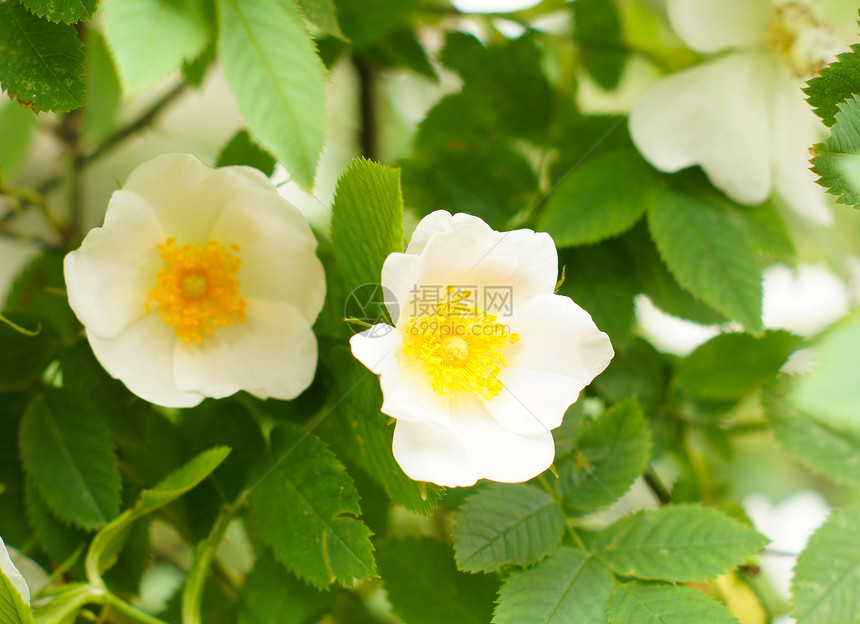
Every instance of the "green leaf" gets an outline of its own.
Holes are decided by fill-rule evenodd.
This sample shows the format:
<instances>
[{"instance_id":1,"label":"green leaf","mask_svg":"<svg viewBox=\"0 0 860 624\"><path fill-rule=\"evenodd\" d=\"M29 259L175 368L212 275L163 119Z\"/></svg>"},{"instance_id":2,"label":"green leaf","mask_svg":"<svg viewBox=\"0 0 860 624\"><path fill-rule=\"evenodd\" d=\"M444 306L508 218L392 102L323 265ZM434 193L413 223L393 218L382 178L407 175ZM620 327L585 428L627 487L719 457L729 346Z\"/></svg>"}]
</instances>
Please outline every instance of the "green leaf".
<instances>
[{"instance_id":1,"label":"green leaf","mask_svg":"<svg viewBox=\"0 0 860 624\"><path fill-rule=\"evenodd\" d=\"M400 186L399 170L360 158L354 160L338 180L332 213L331 234L338 268L348 289L367 284L380 283L382 266L389 253L403 251L403 203Z\"/></svg>"},{"instance_id":2,"label":"green leaf","mask_svg":"<svg viewBox=\"0 0 860 624\"><path fill-rule=\"evenodd\" d=\"M574 38L581 50L583 63L587 71L602 88L609 90L614 89L618 86L629 52L622 40L622 27L615 0L578 0L572 5L574 17Z\"/></svg>"},{"instance_id":3,"label":"green leaf","mask_svg":"<svg viewBox=\"0 0 860 624\"><path fill-rule=\"evenodd\" d=\"M14 315L10 320L29 331L39 331L35 336L26 335L0 321L0 374L0 391L23 390L28 388L37 381L48 365L54 358L61 347L61 342L55 331L49 325L42 325L35 317Z\"/></svg>"},{"instance_id":4,"label":"green leaf","mask_svg":"<svg viewBox=\"0 0 860 624\"><path fill-rule=\"evenodd\" d=\"M368 60L371 66L388 69L393 68L404 68L412 71L419 75L438 82L438 77L434 68L415 32L412 28L404 27L391 32L382 40L361 50L361 57Z\"/></svg>"},{"instance_id":5,"label":"green leaf","mask_svg":"<svg viewBox=\"0 0 860 624\"><path fill-rule=\"evenodd\" d=\"M494 577L486 575L469 575L458 571L455 566L450 546L432 539L411 537L406 539L381 541L378 545L378 556L380 573L390 601L396 613L411 624L485 624L490 621L493 602L499 584Z\"/></svg>"},{"instance_id":6,"label":"green leaf","mask_svg":"<svg viewBox=\"0 0 860 624\"><path fill-rule=\"evenodd\" d=\"M104 22L104 34L115 61L124 91L131 95L139 93L151 87L174 72L181 69L184 61L191 61L203 51L209 39L209 28L201 0L102 0L100 12Z\"/></svg>"},{"instance_id":7,"label":"green leaf","mask_svg":"<svg viewBox=\"0 0 860 624\"><path fill-rule=\"evenodd\" d=\"M77 549L86 544L90 536L83 530L64 523L49 510L37 491L32 479L27 479L25 486L25 500L27 516L40 545L55 563L63 562L73 555Z\"/></svg>"},{"instance_id":8,"label":"green leaf","mask_svg":"<svg viewBox=\"0 0 860 624\"><path fill-rule=\"evenodd\" d=\"M322 592L309 587L291 575L277 562L269 551L265 551L257 559L252 570L247 576L240 592L240 600L238 624L305 624L309 622L317 622L331 606L335 597L332 592Z\"/></svg>"},{"instance_id":9,"label":"green leaf","mask_svg":"<svg viewBox=\"0 0 860 624\"><path fill-rule=\"evenodd\" d=\"M855 624L860 621L860 593L856 590L860 582L860 534L857 529L860 524L860 509L854 507L834 511L824 524L813 534L795 566L791 590L794 616L799 624Z\"/></svg>"},{"instance_id":10,"label":"green leaf","mask_svg":"<svg viewBox=\"0 0 860 624\"><path fill-rule=\"evenodd\" d=\"M564 517L560 507L547 493L534 487L521 484L501 484L495 483L469 497L456 516L457 523L452 532L456 560L459 569L469 572L497 570L510 563L527 566L539 561L557 547L564 532Z\"/></svg>"},{"instance_id":11,"label":"green leaf","mask_svg":"<svg viewBox=\"0 0 860 624\"><path fill-rule=\"evenodd\" d=\"M762 330L762 300L761 271L753 249L744 231L729 220L724 211L698 198L664 190L659 194L648 210L648 222L653 237L662 258L682 286L729 317L737 320L753 334L760 334Z\"/></svg>"},{"instance_id":12,"label":"green leaf","mask_svg":"<svg viewBox=\"0 0 860 624\"><path fill-rule=\"evenodd\" d=\"M370 531L358 517L361 512L356 491L343 466L323 442L311 434L291 425L278 427L273 433L272 453L261 466L260 475L249 497L252 516L279 560L299 577L322 589L334 582L350 584L375 576L375 565Z\"/></svg>"},{"instance_id":13,"label":"green leaf","mask_svg":"<svg viewBox=\"0 0 860 624\"><path fill-rule=\"evenodd\" d=\"M304 16L324 33L331 36L346 39L338 23L336 8L332 0L296 0L297 4ZM282 0L288 2L292 0Z\"/></svg>"},{"instance_id":14,"label":"green leaf","mask_svg":"<svg viewBox=\"0 0 860 624\"><path fill-rule=\"evenodd\" d=\"M654 170L634 151L625 150L605 153L588 160L563 180L550 196L538 223L538 228L551 234L557 246L564 247L596 242L617 235L633 226L645 212L658 177ZM618 184L619 178L623 178L624 184Z\"/></svg>"},{"instance_id":15,"label":"green leaf","mask_svg":"<svg viewBox=\"0 0 860 624\"><path fill-rule=\"evenodd\" d=\"M837 198L836 202L860 208L860 191L846 175L846 168L860 166L860 95L855 95L838 105L838 111L835 115L835 123L832 127L832 134L822 143L815 146L816 155L812 160L812 171L820 176L818 183L826 188L829 193Z\"/></svg>"},{"instance_id":16,"label":"green leaf","mask_svg":"<svg viewBox=\"0 0 860 624\"><path fill-rule=\"evenodd\" d=\"M650 343L640 338L634 338L624 351L617 351L608 368L595 379L591 386L611 403L618 403L632 396L636 398L639 403L646 412L653 412L663 401L666 391L669 374L669 366L665 356L661 355ZM656 451L653 456L660 456Z\"/></svg>"},{"instance_id":17,"label":"green leaf","mask_svg":"<svg viewBox=\"0 0 860 624\"><path fill-rule=\"evenodd\" d=\"M97 144L107 137L114 128L120 106L121 88L117 74L105 40L101 33L94 29L86 29L85 48L88 79L87 96L83 113L83 137L89 144Z\"/></svg>"},{"instance_id":18,"label":"green leaf","mask_svg":"<svg viewBox=\"0 0 860 624\"><path fill-rule=\"evenodd\" d=\"M566 624L572 622L579 624L605 624L610 595L614 585L612 574L594 558L582 551L564 546L533 568L512 573L502 585L493 619L493 624Z\"/></svg>"},{"instance_id":19,"label":"green leaf","mask_svg":"<svg viewBox=\"0 0 860 624\"><path fill-rule=\"evenodd\" d=\"M274 3L268 0L218 0L220 30L218 44L220 61L249 131L260 144L282 162L299 183L308 189L313 186L315 172L325 138L325 92L326 71L304 26L297 8L286 3Z\"/></svg>"},{"instance_id":20,"label":"green leaf","mask_svg":"<svg viewBox=\"0 0 860 624\"><path fill-rule=\"evenodd\" d=\"M62 22L70 24L91 18L98 4L98 0L63 0L59 2L55 0L21 0L22 4L32 12L41 17L45 17L53 22Z\"/></svg>"},{"instance_id":21,"label":"green leaf","mask_svg":"<svg viewBox=\"0 0 860 624\"><path fill-rule=\"evenodd\" d=\"M94 538L87 553L86 564L88 577L91 582L96 582L103 572L110 568L116 561L116 556L128 538L134 521L172 502L194 488L211 474L224 460L230 452L229 447L215 447L197 455L152 488L141 491L138 501L133 508L128 509L101 529Z\"/></svg>"},{"instance_id":22,"label":"green leaf","mask_svg":"<svg viewBox=\"0 0 860 624\"><path fill-rule=\"evenodd\" d=\"M837 55L837 60L819 71L817 76L809 80L803 91L807 94L807 101L826 126L833 126L836 121L837 105L856 94L860 92L860 44L850 45L850 51Z\"/></svg>"},{"instance_id":23,"label":"green leaf","mask_svg":"<svg viewBox=\"0 0 860 624\"><path fill-rule=\"evenodd\" d=\"M33 617L30 608L25 602L9 578L0 569L0 620L5 624L33 624Z\"/></svg>"},{"instance_id":24,"label":"green leaf","mask_svg":"<svg viewBox=\"0 0 860 624\"><path fill-rule=\"evenodd\" d=\"M44 395L35 397L31 402L21 424L20 435L21 455L25 467L47 505L58 517L86 529L96 528L106 523L118 513L120 489L119 467L107 427L98 415L94 414L83 401L70 391L46 389Z\"/></svg>"},{"instance_id":25,"label":"green leaf","mask_svg":"<svg viewBox=\"0 0 860 624\"><path fill-rule=\"evenodd\" d=\"M715 509L694 505L666 506L655 512L641 512L621 519L597 534L592 544L593 551L619 575L647 579L659 579L677 581L702 581L716 576L743 563L758 552L767 541L765 537L746 525Z\"/></svg>"},{"instance_id":26,"label":"green leaf","mask_svg":"<svg viewBox=\"0 0 860 624\"><path fill-rule=\"evenodd\" d=\"M0 83L9 96L30 107L36 112L45 111L66 112L80 107L84 101L86 89L83 77L85 73L82 43L73 27L65 24L57 24L32 14L16 2L0 2L0 49L3 53L0 57Z\"/></svg>"},{"instance_id":27,"label":"green leaf","mask_svg":"<svg viewBox=\"0 0 860 624\"><path fill-rule=\"evenodd\" d=\"M632 582L617 587L611 597L609 624L691 624L739 624L725 607L700 591L679 585L651 584Z\"/></svg>"},{"instance_id":28,"label":"green leaf","mask_svg":"<svg viewBox=\"0 0 860 624\"><path fill-rule=\"evenodd\" d=\"M852 430L860 434L860 422L857 415L860 410L860 399L857 394L857 385L860 380L860 354L857 349L860 339L860 313L854 313L831 328L815 345L818 354L813 369L807 374L798 378L792 398L799 409L821 421L839 428Z\"/></svg>"},{"instance_id":29,"label":"green leaf","mask_svg":"<svg viewBox=\"0 0 860 624\"><path fill-rule=\"evenodd\" d=\"M860 433L824 423L801 411L777 389L769 386L763 396L763 404L767 418L780 445L789 452L815 471L839 483L847 485L860 484Z\"/></svg>"},{"instance_id":30,"label":"green leaf","mask_svg":"<svg viewBox=\"0 0 860 624\"><path fill-rule=\"evenodd\" d=\"M700 346L678 364L677 371L679 386L691 394L708 399L728 399L739 398L755 390L767 381L775 377L791 353L800 348L803 339L784 331L768 331L759 339L748 334L730 333L718 335Z\"/></svg>"},{"instance_id":31,"label":"green leaf","mask_svg":"<svg viewBox=\"0 0 860 624\"><path fill-rule=\"evenodd\" d=\"M271 176L274 171L276 162L273 157L254 142L246 130L241 130L236 133L222 150L217 160L216 167L239 165L254 167L261 171L267 176Z\"/></svg>"},{"instance_id":32,"label":"green leaf","mask_svg":"<svg viewBox=\"0 0 860 624\"><path fill-rule=\"evenodd\" d=\"M559 487L565 507L578 515L602 508L614 502L627 492L635 480L647 466L650 458L651 444L649 429L641 409L634 398L615 405L596 420L587 423L577 443L577 450L559 462Z\"/></svg>"},{"instance_id":33,"label":"green leaf","mask_svg":"<svg viewBox=\"0 0 860 624\"><path fill-rule=\"evenodd\" d=\"M419 0L376 0L370 3L363 0L334 0L339 18L339 23L345 34L357 48L380 41L391 32L405 25L408 21L411 15L420 5Z\"/></svg>"},{"instance_id":34,"label":"green leaf","mask_svg":"<svg viewBox=\"0 0 860 624\"><path fill-rule=\"evenodd\" d=\"M28 154L34 132L36 117L32 112L14 102L6 101L0 108L0 172L8 178L12 178L23 164Z\"/></svg>"}]
</instances>

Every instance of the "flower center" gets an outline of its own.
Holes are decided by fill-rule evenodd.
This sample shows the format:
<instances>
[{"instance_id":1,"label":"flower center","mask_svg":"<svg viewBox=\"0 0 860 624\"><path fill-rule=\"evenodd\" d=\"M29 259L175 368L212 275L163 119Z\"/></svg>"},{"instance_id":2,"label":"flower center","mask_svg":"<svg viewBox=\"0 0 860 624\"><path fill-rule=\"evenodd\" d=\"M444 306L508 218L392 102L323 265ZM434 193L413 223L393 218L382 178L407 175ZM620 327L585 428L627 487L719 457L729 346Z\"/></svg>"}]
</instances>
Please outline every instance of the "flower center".
<instances>
[{"instance_id":1,"label":"flower center","mask_svg":"<svg viewBox=\"0 0 860 624\"><path fill-rule=\"evenodd\" d=\"M507 366L501 352L508 345L519 341L519 334L511 334L506 326L498 322L496 317L464 303L472 294L468 290L457 293L457 289L449 286L444 299L432 308L432 313L413 317L404 330L405 336L403 350L406 355L418 357L422 360L432 388L435 392L448 397L459 391L475 393L488 400L499 394L503 384L497 379L502 366Z\"/></svg>"},{"instance_id":2,"label":"flower center","mask_svg":"<svg viewBox=\"0 0 860 624\"><path fill-rule=\"evenodd\" d=\"M211 334L216 326L232 325L246 320L246 302L238 293L241 283L235 278L241 264L238 245L224 246L213 240L202 246L185 245L181 247L176 245L175 238L171 237L158 247L165 266L156 273L158 283L148 294L146 313L152 312L152 301L165 324L172 325L181 341L201 343L205 334Z\"/></svg>"},{"instance_id":3,"label":"flower center","mask_svg":"<svg viewBox=\"0 0 860 624\"><path fill-rule=\"evenodd\" d=\"M792 1L776 5L768 33L770 45L783 64L794 77L806 80L832 61L839 48L838 42L834 34L825 23L816 17L809 7L800 2Z\"/></svg>"}]
</instances>

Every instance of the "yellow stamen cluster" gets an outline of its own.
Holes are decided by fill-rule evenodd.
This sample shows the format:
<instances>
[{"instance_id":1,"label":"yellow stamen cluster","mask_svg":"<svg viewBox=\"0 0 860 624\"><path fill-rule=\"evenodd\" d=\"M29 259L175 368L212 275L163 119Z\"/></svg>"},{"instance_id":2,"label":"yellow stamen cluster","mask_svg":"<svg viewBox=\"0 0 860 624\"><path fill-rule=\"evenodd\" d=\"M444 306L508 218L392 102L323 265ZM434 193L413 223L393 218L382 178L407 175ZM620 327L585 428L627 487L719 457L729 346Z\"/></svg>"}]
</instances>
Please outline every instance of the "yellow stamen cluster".
<instances>
[{"instance_id":1,"label":"yellow stamen cluster","mask_svg":"<svg viewBox=\"0 0 860 624\"><path fill-rule=\"evenodd\" d=\"M833 60L838 44L832 31L803 3L791 1L779 4L775 7L773 17L768 32L770 45L782 62L795 77L806 80Z\"/></svg>"},{"instance_id":2,"label":"yellow stamen cluster","mask_svg":"<svg viewBox=\"0 0 860 624\"><path fill-rule=\"evenodd\" d=\"M511 334L506 326L498 322L496 317L464 302L472 295L467 289L458 293L456 288L448 286L443 300L432 307L432 313L413 317L405 327L403 352L408 356L415 356L422 360L432 388L435 392L448 397L459 391L475 393L488 400L499 394L503 388L497 377L506 363L501 352L504 348L520 339L519 334Z\"/></svg>"},{"instance_id":3,"label":"yellow stamen cluster","mask_svg":"<svg viewBox=\"0 0 860 624\"><path fill-rule=\"evenodd\" d=\"M189 245L177 246L175 238L171 237L163 244L158 245L165 266L156 273L158 284L150 290L146 304L146 313L153 311L152 301L165 323L174 327L177 335L183 342L201 343L205 334L211 334L215 327L235 324L246 320L246 302L238 293L241 284L236 277L241 263L238 245L223 246L216 241L210 241L202 246Z\"/></svg>"}]
</instances>

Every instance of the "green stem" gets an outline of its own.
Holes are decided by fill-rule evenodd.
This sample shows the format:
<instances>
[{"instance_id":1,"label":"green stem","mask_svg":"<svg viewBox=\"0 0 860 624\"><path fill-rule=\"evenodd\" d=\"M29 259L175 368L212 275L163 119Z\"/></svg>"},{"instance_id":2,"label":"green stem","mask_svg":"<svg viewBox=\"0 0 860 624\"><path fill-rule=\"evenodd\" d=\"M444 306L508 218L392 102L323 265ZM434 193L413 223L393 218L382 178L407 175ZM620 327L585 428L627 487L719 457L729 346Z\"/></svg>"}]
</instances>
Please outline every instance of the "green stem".
<instances>
[{"instance_id":1,"label":"green stem","mask_svg":"<svg viewBox=\"0 0 860 624\"><path fill-rule=\"evenodd\" d=\"M124 601L112 593L108 593L106 604L117 611L143 624L167 624L165 621L151 615L139 609Z\"/></svg>"},{"instance_id":2,"label":"green stem","mask_svg":"<svg viewBox=\"0 0 860 624\"><path fill-rule=\"evenodd\" d=\"M217 549L226 532L228 526L245 495L244 491L234 504L224 505L218 515L208 538L200 542L196 548L193 562L187 577L182 596L181 624L202 624L200 613L203 591L208 573Z\"/></svg>"},{"instance_id":3,"label":"green stem","mask_svg":"<svg viewBox=\"0 0 860 624\"><path fill-rule=\"evenodd\" d=\"M659 477L653 467L649 466L644 473L643 476L644 481L661 506L669 504L672 502L672 496L668 489Z\"/></svg>"}]
</instances>

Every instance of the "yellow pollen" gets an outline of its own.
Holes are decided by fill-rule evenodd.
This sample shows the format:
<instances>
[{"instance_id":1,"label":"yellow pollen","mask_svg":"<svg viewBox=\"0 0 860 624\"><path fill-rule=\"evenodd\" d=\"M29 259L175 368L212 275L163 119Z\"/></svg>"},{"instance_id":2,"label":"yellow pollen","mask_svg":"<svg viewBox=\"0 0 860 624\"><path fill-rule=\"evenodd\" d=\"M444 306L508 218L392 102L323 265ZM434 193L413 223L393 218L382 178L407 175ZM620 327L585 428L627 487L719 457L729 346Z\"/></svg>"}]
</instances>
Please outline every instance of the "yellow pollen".
<instances>
[{"instance_id":1,"label":"yellow pollen","mask_svg":"<svg viewBox=\"0 0 860 624\"><path fill-rule=\"evenodd\" d=\"M241 263L238 245L221 245L216 241L210 241L202 246L187 245L176 246L175 238L171 237L158 246L164 265L156 274L158 284L149 291L145 308L147 313L156 309L165 323L174 327L177 335L183 342L202 342L205 334L212 334L215 327L235 324L246 320L246 302L239 294L240 282L236 277Z\"/></svg>"},{"instance_id":2,"label":"yellow pollen","mask_svg":"<svg viewBox=\"0 0 860 624\"><path fill-rule=\"evenodd\" d=\"M782 63L794 77L806 80L832 61L840 46L833 32L804 3L793 1L780 3L775 7L773 17L768 30L768 37L770 45Z\"/></svg>"},{"instance_id":3,"label":"yellow pollen","mask_svg":"<svg viewBox=\"0 0 860 624\"><path fill-rule=\"evenodd\" d=\"M432 307L432 313L412 318L404 329L404 355L417 357L422 361L432 389L443 396L453 396L455 392L468 392L478 394L489 401L501 392L502 384L497 377L506 363L501 351L509 345L518 341L520 336L509 332L508 328L498 321L496 317L464 303L471 295L470 291L457 292L456 288L449 286L444 299Z\"/></svg>"}]
</instances>

